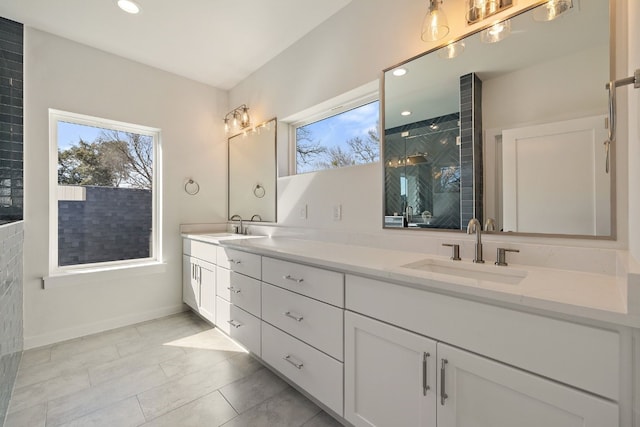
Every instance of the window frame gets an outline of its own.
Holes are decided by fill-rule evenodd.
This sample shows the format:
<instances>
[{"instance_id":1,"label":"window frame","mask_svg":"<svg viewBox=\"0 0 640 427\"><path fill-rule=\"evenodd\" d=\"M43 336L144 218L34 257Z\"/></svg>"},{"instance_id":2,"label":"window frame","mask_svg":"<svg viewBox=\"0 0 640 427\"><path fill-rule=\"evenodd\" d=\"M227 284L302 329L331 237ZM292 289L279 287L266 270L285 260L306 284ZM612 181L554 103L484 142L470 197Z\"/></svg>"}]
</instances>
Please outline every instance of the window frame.
<instances>
[{"instance_id":1,"label":"window frame","mask_svg":"<svg viewBox=\"0 0 640 427\"><path fill-rule=\"evenodd\" d=\"M162 247L161 176L161 129L123 122L49 108L49 253L49 274L53 276L74 273L98 272L151 265L162 263ZM151 257L93 263L58 266L58 125L60 121L110 130L135 133L152 137L153 141L153 155L152 204L152 223L151 244L152 252Z\"/></svg>"},{"instance_id":2,"label":"window frame","mask_svg":"<svg viewBox=\"0 0 640 427\"><path fill-rule=\"evenodd\" d=\"M379 102L378 123L378 131L380 136L382 132L380 128L382 119L382 104L378 90L355 98L351 98L343 102L333 102L323 103L306 111L302 117L289 123L289 175L298 175L340 169L347 167L351 167L364 166L375 162L332 168L320 169L313 171L297 173L297 129L304 126L329 118L374 102Z\"/></svg>"}]
</instances>

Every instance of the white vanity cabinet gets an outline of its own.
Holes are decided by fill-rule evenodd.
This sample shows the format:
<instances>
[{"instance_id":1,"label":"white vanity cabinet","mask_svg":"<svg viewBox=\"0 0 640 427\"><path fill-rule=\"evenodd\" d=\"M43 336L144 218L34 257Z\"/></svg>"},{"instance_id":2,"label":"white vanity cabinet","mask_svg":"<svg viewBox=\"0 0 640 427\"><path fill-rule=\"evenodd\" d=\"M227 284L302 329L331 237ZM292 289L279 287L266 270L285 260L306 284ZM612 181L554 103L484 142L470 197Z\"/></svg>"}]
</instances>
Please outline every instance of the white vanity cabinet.
<instances>
[{"instance_id":1,"label":"white vanity cabinet","mask_svg":"<svg viewBox=\"0 0 640 427\"><path fill-rule=\"evenodd\" d=\"M619 374L618 337L616 333L573 323L541 317L360 277L347 275L346 284L346 308L360 314L347 311L345 317L345 418L356 426L388 426L392 416L404 421L396 425L478 427L544 426L555 427L619 426L619 408L617 404ZM522 322L526 323L526 333L518 329ZM593 395L594 389L607 399ZM420 366L421 354L427 366ZM577 384L588 391L578 390Z\"/></svg>"},{"instance_id":2,"label":"white vanity cabinet","mask_svg":"<svg viewBox=\"0 0 640 427\"><path fill-rule=\"evenodd\" d=\"M183 246L183 302L211 322L215 322L216 267L215 265L216 259L215 246L201 242L184 239Z\"/></svg>"}]
</instances>

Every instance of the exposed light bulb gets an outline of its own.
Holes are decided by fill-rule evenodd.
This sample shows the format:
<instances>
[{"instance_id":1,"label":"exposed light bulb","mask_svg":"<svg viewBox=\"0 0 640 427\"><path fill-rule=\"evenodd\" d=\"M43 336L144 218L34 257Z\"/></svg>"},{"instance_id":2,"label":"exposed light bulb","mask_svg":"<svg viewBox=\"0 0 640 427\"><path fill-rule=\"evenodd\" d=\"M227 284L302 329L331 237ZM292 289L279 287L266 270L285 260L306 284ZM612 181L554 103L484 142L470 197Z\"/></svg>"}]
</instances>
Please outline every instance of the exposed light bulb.
<instances>
[{"instance_id":1,"label":"exposed light bulb","mask_svg":"<svg viewBox=\"0 0 640 427\"><path fill-rule=\"evenodd\" d=\"M448 22L444 12L441 8L442 0L430 0L429 10L425 16L423 23L421 37L423 41L434 41L444 38L449 32Z\"/></svg>"},{"instance_id":2,"label":"exposed light bulb","mask_svg":"<svg viewBox=\"0 0 640 427\"><path fill-rule=\"evenodd\" d=\"M484 43L495 43L505 39L510 33L511 29L510 20L504 20L506 21L499 22L481 32L481 41Z\"/></svg>"}]
</instances>

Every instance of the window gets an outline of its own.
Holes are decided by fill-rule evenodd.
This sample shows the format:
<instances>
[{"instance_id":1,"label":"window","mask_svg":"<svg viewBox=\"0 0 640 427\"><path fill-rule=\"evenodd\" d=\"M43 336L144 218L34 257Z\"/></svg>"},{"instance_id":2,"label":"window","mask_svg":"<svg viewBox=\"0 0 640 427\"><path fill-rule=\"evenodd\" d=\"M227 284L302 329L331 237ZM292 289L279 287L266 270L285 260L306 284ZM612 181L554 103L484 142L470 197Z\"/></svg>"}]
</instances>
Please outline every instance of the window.
<instances>
[{"instance_id":1,"label":"window","mask_svg":"<svg viewBox=\"0 0 640 427\"><path fill-rule=\"evenodd\" d=\"M51 265L53 270L60 270L104 266L156 260L160 258L158 207L159 203L159 130L151 128L58 111L50 110L51 157L50 200Z\"/></svg>"},{"instance_id":2,"label":"window","mask_svg":"<svg viewBox=\"0 0 640 427\"><path fill-rule=\"evenodd\" d=\"M310 120L298 122L293 125L295 132L295 170L297 174L315 171L369 163L378 162L380 157L379 132L379 101L373 101L369 99L367 103L353 104L333 110L319 120Z\"/></svg>"}]
</instances>

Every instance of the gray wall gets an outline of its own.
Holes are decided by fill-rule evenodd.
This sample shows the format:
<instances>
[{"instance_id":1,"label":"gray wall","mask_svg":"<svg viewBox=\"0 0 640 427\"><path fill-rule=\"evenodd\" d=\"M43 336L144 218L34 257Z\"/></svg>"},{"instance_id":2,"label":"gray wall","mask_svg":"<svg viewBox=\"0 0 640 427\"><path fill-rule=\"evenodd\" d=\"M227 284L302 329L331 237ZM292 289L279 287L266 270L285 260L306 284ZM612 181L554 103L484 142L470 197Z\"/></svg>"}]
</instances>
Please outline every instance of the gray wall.
<instances>
[{"instance_id":1,"label":"gray wall","mask_svg":"<svg viewBox=\"0 0 640 427\"><path fill-rule=\"evenodd\" d=\"M0 227L0 426L4 423L8 407L23 349L23 275L22 271L23 253L23 222L17 222Z\"/></svg>"},{"instance_id":2,"label":"gray wall","mask_svg":"<svg viewBox=\"0 0 640 427\"><path fill-rule=\"evenodd\" d=\"M150 257L150 236L152 225L152 195L150 190L123 188L98 187L86 186L86 201L58 201L58 240L59 266L143 258Z\"/></svg>"}]
</instances>

